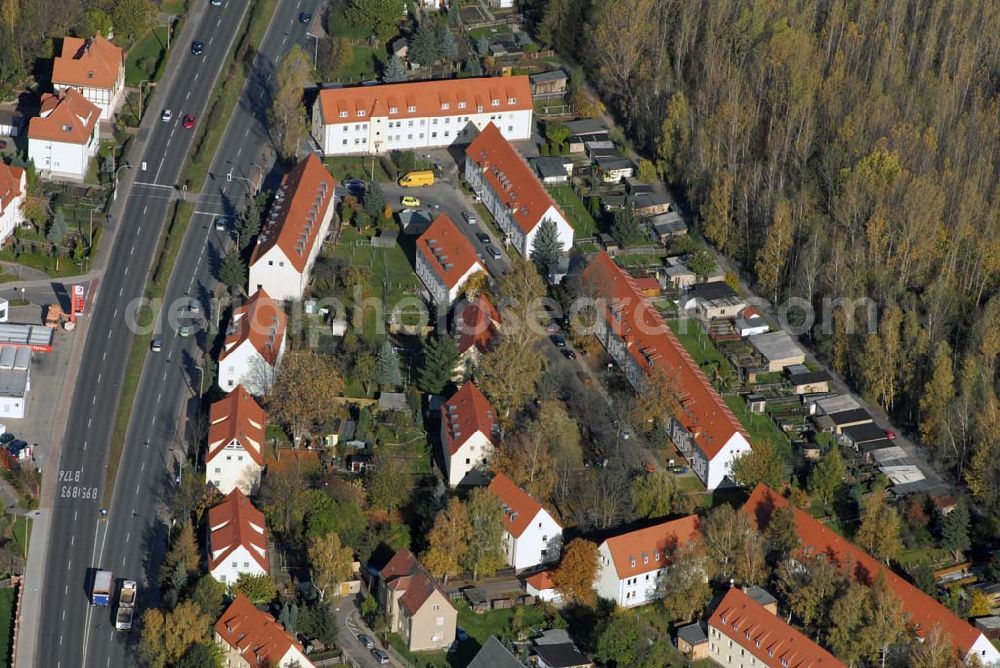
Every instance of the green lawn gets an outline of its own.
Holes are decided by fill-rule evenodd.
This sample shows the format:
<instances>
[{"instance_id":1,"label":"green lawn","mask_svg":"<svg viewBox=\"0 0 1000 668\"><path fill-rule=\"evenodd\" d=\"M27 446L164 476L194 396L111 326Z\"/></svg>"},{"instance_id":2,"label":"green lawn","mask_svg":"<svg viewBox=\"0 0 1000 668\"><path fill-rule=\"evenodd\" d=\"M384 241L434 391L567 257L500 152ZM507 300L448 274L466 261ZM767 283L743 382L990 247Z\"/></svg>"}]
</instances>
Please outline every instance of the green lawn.
<instances>
[{"instance_id":1,"label":"green lawn","mask_svg":"<svg viewBox=\"0 0 1000 668\"><path fill-rule=\"evenodd\" d=\"M159 62L164 56L166 50L167 26L156 26L151 30L129 50L126 60L126 84L132 86L138 85L139 81L147 81L153 78Z\"/></svg>"},{"instance_id":2,"label":"green lawn","mask_svg":"<svg viewBox=\"0 0 1000 668\"><path fill-rule=\"evenodd\" d=\"M13 611L16 599L14 588L8 588L6 589L0 589L0 645L3 649L0 655L0 666L8 666L12 647L13 615Z\"/></svg>"},{"instance_id":3,"label":"green lawn","mask_svg":"<svg viewBox=\"0 0 1000 668\"><path fill-rule=\"evenodd\" d=\"M669 320L668 324L675 334L701 368L711 365L718 365L723 374L732 375L733 371L731 364L717 349L714 344L696 320L690 319Z\"/></svg>"},{"instance_id":4,"label":"green lawn","mask_svg":"<svg viewBox=\"0 0 1000 668\"><path fill-rule=\"evenodd\" d=\"M388 58L385 49L359 46L353 46L353 59L350 64L338 72L338 80L344 83L357 83L363 81L376 79L379 72Z\"/></svg>"},{"instance_id":5,"label":"green lawn","mask_svg":"<svg viewBox=\"0 0 1000 668\"><path fill-rule=\"evenodd\" d=\"M333 177L341 182L351 178L360 178L367 181L371 180L373 174L376 181L383 182L394 181L393 176L386 172L381 159L369 156L339 156L324 159L324 163Z\"/></svg>"},{"instance_id":6,"label":"green lawn","mask_svg":"<svg viewBox=\"0 0 1000 668\"><path fill-rule=\"evenodd\" d=\"M30 544L30 537L32 525L26 517L22 515L15 516L13 527L13 543L15 552L25 558Z\"/></svg>"},{"instance_id":7,"label":"green lawn","mask_svg":"<svg viewBox=\"0 0 1000 668\"><path fill-rule=\"evenodd\" d=\"M569 222L573 226L576 238L593 238L598 232L598 226L582 201L569 185L548 187L549 192L569 218Z\"/></svg>"},{"instance_id":8,"label":"green lawn","mask_svg":"<svg viewBox=\"0 0 1000 668\"><path fill-rule=\"evenodd\" d=\"M160 9L162 12L176 15L182 15L186 10L187 4L187 0L163 0L160 5Z\"/></svg>"},{"instance_id":9,"label":"green lawn","mask_svg":"<svg viewBox=\"0 0 1000 668\"><path fill-rule=\"evenodd\" d=\"M751 442L770 441L789 462L792 458L792 450L790 441L787 437L768 416L750 413L743 398L744 397L731 395L725 397L726 403L750 434Z\"/></svg>"}]
</instances>

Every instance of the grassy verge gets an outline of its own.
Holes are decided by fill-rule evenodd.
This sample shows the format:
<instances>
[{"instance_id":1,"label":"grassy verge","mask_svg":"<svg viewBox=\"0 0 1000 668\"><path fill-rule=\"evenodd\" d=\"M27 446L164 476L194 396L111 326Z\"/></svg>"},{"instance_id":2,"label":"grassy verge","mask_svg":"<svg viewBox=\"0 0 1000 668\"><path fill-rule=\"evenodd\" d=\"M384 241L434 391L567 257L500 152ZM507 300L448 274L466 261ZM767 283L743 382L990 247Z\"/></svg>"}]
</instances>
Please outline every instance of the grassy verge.
<instances>
[{"instance_id":1,"label":"grassy verge","mask_svg":"<svg viewBox=\"0 0 1000 668\"><path fill-rule=\"evenodd\" d=\"M198 132L180 181L193 191L199 192L208 174L208 170L244 87L248 71L256 53L256 47L262 40L277 4L277 0L255 0L249 10L245 27L235 42L234 57L230 58L227 68L222 74L214 97L209 103L205 117L199 124Z\"/></svg>"},{"instance_id":2,"label":"grassy verge","mask_svg":"<svg viewBox=\"0 0 1000 668\"><path fill-rule=\"evenodd\" d=\"M10 657L12 648L13 630L13 612L16 599L16 595L15 589L11 588L0 589L0 647L2 650L0 665L5 666L9 665Z\"/></svg>"},{"instance_id":3,"label":"grassy verge","mask_svg":"<svg viewBox=\"0 0 1000 668\"><path fill-rule=\"evenodd\" d=\"M111 447L103 490L102 507L109 507L113 493L117 472L127 435L133 404L140 380L145 358L153 335L136 333L133 337L127 357L127 362L111 442ZM194 209L194 203L176 201L172 216L162 235L145 292L147 299L161 298L165 292L170 273L180 249L186 230Z\"/></svg>"},{"instance_id":4,"label":"grassy verge","mask_svg":"<svg viewBox=\"0 0 1000 668\"><path fill-rule=\"evenodd\" d=\"M151 30L129 50L126 60L126 85L134 86L141 82L153 78L159 68L159 64L164 60L166 54L167 26L156 26Z\"/></svg>"},{"instance_id":5,"label":"grassy verge","mask_svg":"<svg viewBox=\"0 0 1000 668\"><path fill-rule=\"evenodd\" d=\"M22 515L15 516L13 527L13 543L15 552L23 557L26 557L30 542L30 537L32 525L28 518Z\"/></svg>"},{"instance_id":6,"label":"grassy verge","mask_svg":"<svg viewBox=\"0 0 1000 668\"><path fill-rule=\"evenodd\" d=\"M549 186L549 192L566 214L577 238L593 238L598 232L598 226L580 198L573 190L570 185Z\"/></svg>"},{"instance_id":7,"label":"grassy verge","mask_svg":"<svg viewBox=\"0 0 1000 668\"><path fill-rule=\"evenodd\" d=\"M388 182L395 180L386 170L382 159L363 156L337 156L324 159L324 163L333 177L341 182L352 178L358 178L369 181L374 173L375 181Z\"/></svg>"}]
</instances>

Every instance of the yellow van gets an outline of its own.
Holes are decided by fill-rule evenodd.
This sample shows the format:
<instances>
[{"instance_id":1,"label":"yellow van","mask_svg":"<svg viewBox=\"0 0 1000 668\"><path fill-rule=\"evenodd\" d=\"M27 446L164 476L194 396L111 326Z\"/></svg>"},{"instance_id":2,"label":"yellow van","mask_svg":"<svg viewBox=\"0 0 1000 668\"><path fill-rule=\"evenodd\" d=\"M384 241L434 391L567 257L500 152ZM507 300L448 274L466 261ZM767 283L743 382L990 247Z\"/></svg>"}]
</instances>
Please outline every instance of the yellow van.
<instances>
[{"instance_id":1,"label":"yellow van","mask_svg":"<svg viewBox=\"0 0 1000 668\"><path fill-rule=\"evenodd\" d=\"M410 187L429 186L434 184L435 179L433 171L429 170L408 172L398 179L398 184L402 187Z\"/></svg>"}]
</instances>

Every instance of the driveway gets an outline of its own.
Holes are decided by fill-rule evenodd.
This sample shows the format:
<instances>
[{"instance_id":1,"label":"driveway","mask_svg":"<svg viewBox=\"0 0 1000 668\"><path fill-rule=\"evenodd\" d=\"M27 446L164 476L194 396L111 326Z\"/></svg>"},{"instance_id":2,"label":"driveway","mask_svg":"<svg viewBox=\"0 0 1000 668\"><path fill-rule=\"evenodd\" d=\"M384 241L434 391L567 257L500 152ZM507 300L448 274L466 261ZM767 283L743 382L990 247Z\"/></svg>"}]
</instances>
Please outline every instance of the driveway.
<instances>
[{"instance_id":1,"label":"driveway","mask_svg":"<svg viewBox=\"0 0 1000 668\"><path fill-rule=\"evenodd\" d=\"M351 596L340 598L332 603L338 630L338 644L346 655L353 661L355 665L364 668L382 668L379 664L359 640L358 635L365 634L374 639L377 647L387 650L385 644L381 642L373 631L365 624L355 603L355 598ZM402 667L394 659L388 665Z\"/></svg>"}]
</instances>

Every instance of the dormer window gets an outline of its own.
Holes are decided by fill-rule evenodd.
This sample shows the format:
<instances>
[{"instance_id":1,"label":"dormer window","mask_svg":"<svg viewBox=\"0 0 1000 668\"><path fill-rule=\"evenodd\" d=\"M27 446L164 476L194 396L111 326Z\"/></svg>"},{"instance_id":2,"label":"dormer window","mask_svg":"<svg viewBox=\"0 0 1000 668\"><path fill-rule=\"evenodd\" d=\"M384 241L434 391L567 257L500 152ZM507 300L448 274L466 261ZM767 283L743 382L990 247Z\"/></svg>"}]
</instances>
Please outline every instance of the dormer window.
<instances>
[{"instance_id":1,"label":"dormer window","mask_svg":"<svg viewBox=\"0 0 1000 668\"><path fill-rule=\"evenodd\" d=\"M366 115L365 110L359 110L358 109L357 114L359 117L363 117Z\"/></svg>"},{"instance_id":2,"label":"dormer window","mask_svg":"<svg viewBox=\"0 0 1000 668\"><path fill-rule=\"evenodd\" d=\"M409 105L408 107L408 111L409 113L413 113L417 110L416 109L415 105Z\"/></svg>"},{"instance_id":3,"label":"dormer window","mask_svg":"<svg viewBox=\"0 0 1000 668\"><path fill-rule=\"evenodd\" d=\"M450 106L450 103L446 102L445 102L441 104L441 109L444 110L449 110Z\"/></svg>"},{"instance_id":4,"label":"dormer window","mask_svg":"<svg viewBox=\"0 0 1000 668\"><path fill-rule=\"evenodd\" d=\"M509 97L508 100L508 104L516 104L517 102L517 98L515 97Z\"/></svg>"},{"instance_id":5,"label":"dormer window","mask_svg":"<svg viewBox=\"0 0 1000 668\"><path fill-rule=\"evenodd\" d=\"M393 106L389 108L389 112L390 114L394 114L398 113L398 107L394 106Z\"/></svg>"},{"instance_id":6,"label":"dormer window","mask_svg":"<svg viewBox=\"0 0 1000 668\"><path fill-rule=\"evenodd\" d=\"M480 105L478 105L477 108L477 112L481 113L482 111L483 113L483 107Z\"/></svg>"},{"instance_id":7,"label":"dormer window","mask_svg":"<svg viewBox=\"0 0 1000 668\"><path fill-rule=\"evenodd\" d=\"M459 101L458 104L458 108L461 109L465 109L466 107L466 103L463 101Z\"/></svg>"},{"instance_id":8,"label":"dormer window","mask_svg":"<svg viewBox=\"0 0 1000 668\"><path fill-rule=\"evenodd\" d=\"M340 111L339 113L339 117L343 118L347 118L348 116L348 112L346 111Z\"/></svg>"},{"instance_id":9,"label":"dormer window","mask_svg":"<svg viewBox=\"0 0 1000 668\"><path fill-rule=\"evenodd\" d=\"M491 101L492 106L498 106L500 102L499 99L494 98Z\"/></svg>"},{"instance_id":10,"label":"dormer window","mask_svg":"<svg viewBox=\"0 0 1000 668\"><path fill-rule=\"evenodd\" d=\"M643 563L647 565L649 560L648 555L644 555L643 559Z\"/></svg>"}]
</instances>

